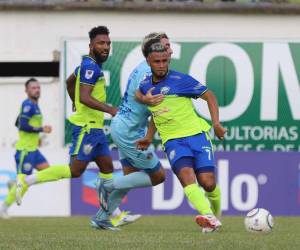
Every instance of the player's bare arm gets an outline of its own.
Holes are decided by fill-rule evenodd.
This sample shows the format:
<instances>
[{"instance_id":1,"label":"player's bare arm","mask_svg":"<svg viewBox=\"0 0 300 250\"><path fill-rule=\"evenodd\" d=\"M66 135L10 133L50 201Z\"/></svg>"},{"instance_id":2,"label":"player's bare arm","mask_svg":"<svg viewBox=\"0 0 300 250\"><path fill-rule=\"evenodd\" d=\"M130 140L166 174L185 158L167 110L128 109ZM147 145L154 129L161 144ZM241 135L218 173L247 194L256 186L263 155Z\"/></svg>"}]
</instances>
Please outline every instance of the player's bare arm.
<instances>
[{"instance_id":1,"label":"player's bare arm","mask_svg":"<svg viewBox=\"0 0 300 250\"><path fill-rule=\"evenodd\" d=\"M114 117L118 110L118 109L114 107L112 107L104 103L102 103L98 101L90 95L94 87L86 84L81 84L80 89L80 102L85 105L93 109L99 110L110 114Z\"/></svg>"},{"instance_id":2,"label":"player's bare arm","mask_svg":"<svg viewBox=\"0 0 300 250\"><path fill-rule=\"evenodd\" d=\"M137 149L142 150L147 150L150 145L152 142L157 129L156 128L153 119L152 115L151 118L151 119L148 125L148 128L147 133L144 138L142 138L137 141L136 140Z\"/></svg>"},{"instance_id":3,"label":"player's bare arm","mask_svg":"<svg viewBox=\"0 0 300 250\"><path fill-rule=\"evenodd\" d=\"M220 140L224 139L224 136L227 131L221 124L219 120L219 111L218 104L217 100L215 96L212 92L208 90L203 95L202 94L200 98L206 101L208 105L209 110L211 117L212 122L215 134Z\"/></svg>"},{"instance_id":4,"label":"player's bare arm","mask_svg":"<svg viewBox=\"0 0 300 250\"><path fill-rule=\"evenodd\" d=\"M71 74L67 79L66 81L67 89L68 94L73 103L74 103L75 95L75 90L76 76L73 74Z\"/></svg>"},{"instance_id":5,"label":"player's bare arm","mask_svg":"<svg viewBox=\"0 0 300 250\"><path fill-rule=\"evenodd\" d=\"M154 106L159 104L163 101L164 97L164 95L162 94L152 95L152 92L154 88L152 88L147 91L146 95L144 95L139 91L141 90L137 90L135 96L137 101L144 104Z\"/></svg>"}]
</instances>

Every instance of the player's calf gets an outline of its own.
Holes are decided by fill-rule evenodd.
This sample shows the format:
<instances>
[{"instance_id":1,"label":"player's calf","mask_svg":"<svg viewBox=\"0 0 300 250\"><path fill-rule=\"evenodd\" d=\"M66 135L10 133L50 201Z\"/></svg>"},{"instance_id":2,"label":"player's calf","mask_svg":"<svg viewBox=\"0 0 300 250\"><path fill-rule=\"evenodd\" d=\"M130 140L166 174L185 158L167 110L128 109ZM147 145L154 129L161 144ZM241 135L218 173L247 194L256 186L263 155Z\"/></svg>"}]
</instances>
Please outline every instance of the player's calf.
<instances>
[{"instance_id":1,"label":"player's calf","mask_svg":"<svg viewBox=\"0 0 300 250\"><path fill-rule=\"evenodd\" d=\"M164 182L166 177L165 176L165 171L161 166L159 170L152 173L149 173L150 178L153 186L155 186Z\"/></svg>"}]
</instances>

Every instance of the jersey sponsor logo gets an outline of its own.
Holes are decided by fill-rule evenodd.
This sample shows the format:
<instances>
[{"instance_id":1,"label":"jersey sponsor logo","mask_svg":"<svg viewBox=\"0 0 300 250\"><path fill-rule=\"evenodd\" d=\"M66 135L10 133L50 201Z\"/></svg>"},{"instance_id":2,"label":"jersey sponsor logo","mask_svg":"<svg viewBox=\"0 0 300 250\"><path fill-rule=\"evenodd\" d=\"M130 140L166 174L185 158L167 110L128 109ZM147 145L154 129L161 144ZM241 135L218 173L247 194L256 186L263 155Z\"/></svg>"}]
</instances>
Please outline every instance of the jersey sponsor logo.
<instances>
[{"instance_id":1,"label":"jersey sponsor logo","mask_svg":"<svg viewBox=\"0 0 300 250\"><path fill-rule=\"evenodd\" d=\"M32 167L32 164L30 163L25 163L23 166L23 170L28 171L30 171Z\"/></svg>"},{"instance_id":2,"label":"jersey sponsor logo","mask_svg":"<svg viewBox=\"0 0 300 250\"><path fill-rule=\"evenodd\" d=\"M30 111L31 107L30 105L26 105L25 107L24 105L23 111L24 113L28 113Z\"/></svg>"},{"instance_id":3,"label":"jersey sponsor logo","mask_svg":"<svg viewBox=\"0 0 300 250\"><path fill-rule=\"evenodd\" d=\"M163 107L163 108L153 112L153 116L156 117L161 115L170 111L171 110L167 107Z\"/></svg>"},{"instance_id":4,"label":"jersey sponsor logo","mask_svg":"<svg viewBox=\"0 0 300 250\"><path fill-rule=\"evenodd\" d=\"M90 144L85 144L83 147L83 152L85 155L89 155L91 152L93 148L94 147Z\"/></svg>"},{"instance_id":5,"label":"jersey sponsor logo","mask_svg":"<svg viewBox=\"0 0 300 250\"><path fill-rule=\"evenodd\" d=\"M131 108L130 110L130 108L123 105L120 105L119 108L118 114L120 115L124 115L128 116L130 112L131 114L132 110Z\"/></svg>"},{"instance_id":6,"label":"jersey sponsor logo","mask_svg":"<svg viewBox=\"0 0 300 250\"><path fill-rule=\"evenodd\" d=\"M160 93L165 95L170 91L170 87L166 86L164 87L162 87L160 91Z\"/></svg>"},{"instance_id":7,"label":"jersey sponsor logo","mask_svg":"<svg viewBox=\"0 0 300 250\"><path fill-rule=\"evenodd\" d=\"M176 151L174 150L172 150L169 154L169 159L172 160L174 159L176 155Z\"/></svg>"},{"instance_id":8,"label":"jersey sponsor logo","mask_svg":"<svg viewBox=\"0 0 300 250\"><path fill-rule=\"evenodd\" d=\"M93 77L94 71L92 70L86 70L85 74L85 78L87 79L91 79Z\"/></svg>"}]
</instances>

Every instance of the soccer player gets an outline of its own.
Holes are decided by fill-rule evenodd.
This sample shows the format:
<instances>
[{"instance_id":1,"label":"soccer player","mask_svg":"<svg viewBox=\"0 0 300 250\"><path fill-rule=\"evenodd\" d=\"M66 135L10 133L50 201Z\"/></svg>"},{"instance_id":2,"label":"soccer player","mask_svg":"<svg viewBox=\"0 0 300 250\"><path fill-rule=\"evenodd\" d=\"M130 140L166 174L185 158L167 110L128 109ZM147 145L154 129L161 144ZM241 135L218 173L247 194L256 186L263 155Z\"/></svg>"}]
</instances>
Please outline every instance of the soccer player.
<instances>
[{"instance_id":1,"label":"soccer player","mask_svg":"<svg viewBox=\"0 0 300 250\"><path fill-rule=\"evenodd\" d=\"M200 98L206 101L209 109L215 134L219 139L223 139L224 135L226 131L219 122L218 107L217 101L213 93L195 79L188 75L168 69L169 57L168 53L163 45L159 43L149 43L145 46L147 60L152 72L152 76L147 76L145 80L141 83L139 91L145 95L151 89L153 89L153 94L164 94L164 100L158 105L148 107L152 114L153 121L160 135L173 172L175 173L184 189L185 195L200 215L196 216L196 222L203 228L202 232L213 232L222 225L215 215L220 215L221 211L220 204L220 190L216 183L214 158L212 146L208 133L210 127L206 121L199 117L194 110L191 98ZM147 133L146 137L138 142L138 147L141 149L147 148L152 139L153 134ZM207 201L205 195L199 188L196 181L202 186L209 201Z\"/></svg>"},{"instance_id":2,"label":"soccer player","mask_svg":"<svg viewBox=\"0 0 300 250\"><path fill-rule=\"evenodd\" d=\"M120 160L122 165L125 176L114 179L110 184L106 183L105 188L111 192L110 200L113 204L110 208L116 207L131 188L149 187L157 185L163 182L165 178L165 172L161 165L159 160L152 148L145 151L137 150L136 145L136 141L144 136L146 132L146 128L150 114L146 106L136 101L135 96L135 91L139 88L139 84L146 76L151 74L151 70L146 61L144 61L135 68L130 75L128 80L126 90L123 97L122 102L116 115L112 120L111 125L111 135L113 140L118 147ZM144 44L151 40L162 43L167 50L170 57L172 53L169 40L165 33L151 33L144 38L142 45L142 52L145 53L144 48ZM153 97L150 89L142 101L151 105L160 103L163 99L163 95L159 94ZM91 223L97 225L97 217L92 219ZM100 216L106 216L102 210L99 211Z\"/></svg>"},{"instance_id":3,"label":"soccer player","mask_svg":"<svg viewBox=\"0 0 300 250\"><path fill-rule=\"evenodd\" d=\"M25 91L27 95L27 99L23 101L16 123L19 130L19 139L16 144L16 151L15 158L17 170L17 173L26 176L32 173L33 169L39 170L47 169L49 165L45 157L41 153L38 149L40 141L40 137L39 135L41 132L46 133L51 133L52 129L51 126L47 125L42 126L42 115L38 103L40 96L41 91L40 84L36 78L31 78L25 82ZM13 183L9 189L8 195L4 203L0 208L0 216L4 218L7 217L7 211L10 206L15 202L16 189L16 185Z\"/></svg>"},{"instance_id":4,"label":"soccer player","mask_svg":"<svg viewBox=\"0 0 300 250\"><path fill-rule=\"evenodd\" d=\"M21 176L17 180L17 193L16 197L21 201L21 193L26 191L29 185L33 184L58 180L64 178L69 178L80 177L85 170L90 161L95 161L99 168L101 181L105 183L112 178L113 166L107 139L103 131L104 116L104 112L108 113L113 116L117 113L117 109L106 104L105 80L101 65L107 60L110 50L111 42L109 36L109 30L104 26L98 26L90 30L89 35L90 40L89 49L89 55L83 57L78 73L76 77L76 82L74 90L74 100L76 112L68 118L73 125L72 136L72 146L70 150L71 161L69 166L52 167L41 171L35 174L28 176ZM113 228L112 223L108 220L99 222L102 228Z\"/></svg>"}]
</instances>

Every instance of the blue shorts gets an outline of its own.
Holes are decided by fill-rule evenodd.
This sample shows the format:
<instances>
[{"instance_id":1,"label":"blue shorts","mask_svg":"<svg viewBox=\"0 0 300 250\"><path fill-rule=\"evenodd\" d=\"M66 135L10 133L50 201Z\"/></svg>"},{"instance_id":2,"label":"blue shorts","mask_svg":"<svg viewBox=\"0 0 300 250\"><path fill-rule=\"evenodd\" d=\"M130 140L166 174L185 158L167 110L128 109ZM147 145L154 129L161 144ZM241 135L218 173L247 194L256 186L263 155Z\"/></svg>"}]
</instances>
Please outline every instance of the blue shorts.
<instances>
[{"instance_id":1,"label":"blue shorts","mask_svg":"<svg viewBox=\"0 0 300 250\"><path fill-rule=\"evenodd\" d=\"M39 150L37 150L30 152L19 150L17 150L15 154L15 158L17 170L17 173L22 173L28 175L32 174L33 169L37 167L39 165L47 162L46 158L43 156Z\"/></svg>"},{"instance_id":2,"label":"blue shorts","mask_svg":"<svg viewBox=\"0 0 300 250\"><path fill-rule=\"evenodd\" d=\"M203 172L212 172L215 168L215 164L213 151L211 142L208 136L204 132L199 134L182 138L168 140L165 144L165 151L168 157L172 170L177 174L181 168L192 165L196 173Z\"/></svg>"},{"instance_id":3,"label":"blue shorts","mask_svg":"<svg viewBox=\"0 0 300 250\"><path fill-rule=\"evenodd\" d=\"M108 141L102 129L97 129L91 128L89 131L84 127L73 125L72 128L72 145L69 152L70 156L77 156L78 160L90 162L90 161L94 161L96 157L103 156L110 156L109 146Z\"/></svg>"},{"instance_id":4,"label":"blue shorts","mask_svg":"<svg viewBox=\"0 0 300 250\"><path fill-rule=\"evenodd\" d=\"M126 133L125 126L123 130L121 125L113 120L111 124L111 135L114 142L118 148L119 152L119 158L121 163L123 167L128 166L150 173L158 171L160 169L161 165L159 160L153 149L147 148L149 149L145 151L137 150L135 142L142 137L139 133L131 134L129 138L128 131Z\"/></svg>"}]
</instances>

